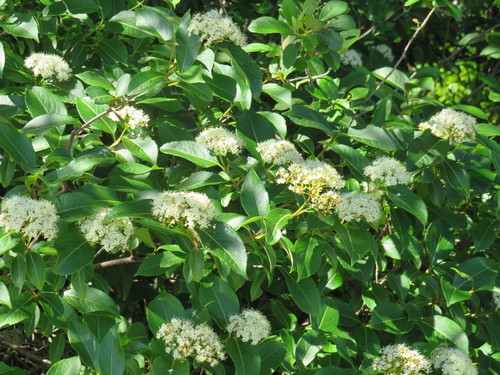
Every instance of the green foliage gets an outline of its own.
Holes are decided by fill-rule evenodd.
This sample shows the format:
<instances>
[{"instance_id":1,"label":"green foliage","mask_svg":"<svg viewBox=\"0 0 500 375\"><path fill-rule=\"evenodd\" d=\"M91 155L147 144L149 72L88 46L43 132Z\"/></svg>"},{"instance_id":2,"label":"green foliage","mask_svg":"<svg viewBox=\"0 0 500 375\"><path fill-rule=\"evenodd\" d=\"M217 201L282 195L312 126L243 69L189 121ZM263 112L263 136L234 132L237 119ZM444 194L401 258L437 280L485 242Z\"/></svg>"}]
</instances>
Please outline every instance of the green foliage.
<instances>
[{"instance_id":1,"label":"green foliage","mask_svg":"<svg viewBox=\"0 0 500 375\"><path fill-rule=\"evenodd\" d=\"M96 0L37 1L0 0L0 194L3 203L0 218L0 374L215 374L376 374L371 365L383 346L404 343L428 356L440 345L457 348L472 359L480 374L500 374L500 259L497 247L500 155L498 144L499 61L498 5L476 0L342 1L290 0L253 2ZM330 206L313 200L326 197L328 187L320 187L318 195L289 189L279 178L290 165L267 161L258 143L272 139L292 142L305 160L323 162L338 171L346 185L332 189ZM215 365L191 355L185 360L165 350L165 343L157 335L174 318L212 327L225 347L226 358ZM18 195L49 201L59 218L57 238L31 237L9 226L8 199ZM250 43L242 48L228 41L210 46L188 31L193 12L221 6L244 29ZM418 127L445 106L470 114L479 121L476 140L458 144ZM261 311L271 322L271 334L256 346L226 331L230 318L248 307ZM161 191L202 192L212 206L199 218L195 207L185 209L178 199L161 215L153 209ZM25 59L36 52L62 56L73 72L66 82L25 66ZM389 177L370 178L364 169L380 157L394 158L408 171L409 183L389 184ZM204 143L195 137L203 130L216 127L230 129L239 140L239 152L221 152L226 140ZM347 193L381 204L378 218L367 222L361 211L378 209L373 205L354 209L352 220L338 213ZM347 56L356 50L363 64L347 64ZM121 236L126 240L119 246L105 247ZM87 221L96 214L102 215L97 225ZM245 329L258 331L256 323Z\"/></svg>"}]
</instances>

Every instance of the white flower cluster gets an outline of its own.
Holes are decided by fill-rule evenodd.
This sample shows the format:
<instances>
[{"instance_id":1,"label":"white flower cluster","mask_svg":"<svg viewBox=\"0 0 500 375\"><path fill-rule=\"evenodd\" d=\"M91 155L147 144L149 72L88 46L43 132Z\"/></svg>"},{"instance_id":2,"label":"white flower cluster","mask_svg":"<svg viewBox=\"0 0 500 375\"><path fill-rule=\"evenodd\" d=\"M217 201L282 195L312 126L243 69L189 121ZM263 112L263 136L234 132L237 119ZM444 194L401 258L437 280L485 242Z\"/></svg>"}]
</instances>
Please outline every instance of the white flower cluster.
<instances>
[{"instance_id":1,"label":"white flower cluster","mask_svg":"<svg viewBox=\"0 0 500 375\"><path fill-rule=\"evenodd\" d=\"M494 304L496 305L496 309L500 309L500 293L498 292L493 292L492 295Z\"/></svg>"},{"instance_id":2,"label":"white flower cluster","mask_svg":"<svg viewBox=\"0 0 500 375\"><path fill-rule=\"evenodd\" d=\"M396 185L401 184L405 185L410 183L410 176L405 167L397 160L392 158L386 157L382 157L377 159L364 169L364 174L368 176L372 181L379 180L386 186L392 186Z\"/></svg>"},{"instance_id":3,"label":"white flower cluster","mask_svg":"<svg viewBox=\"0 0 500 375\"><path fill-rule=\"evenodd\" d=\"M429 372L431 369L429 360L417 350L410 349L406 344L398 344L396 345L388 345L380 350L381 357L375 359L371 367L376 371L383 371L389 374L393 374L416 375Z\"/></svg>"},{"instance_id":4,"label":"white flower cluster","mask_svg":"<svg viewBox=\"0 0 500 375\"><path fill-rule=\"evenodd\" d=\"M59 81L66 81L70 79L72 75L72 71L67 62L59 56L50 54L38 53L34 53L25 59L25 66L33 71L35 76L40 76L45 79L55 79Z\"/></svg>"},{"instance_id":5,"label":"white flower cluster","mask_svg":"<svg viewBox=\"0 0 500 375\"><path fill-rule=\"evenodd\" d=\"M203 145L209 149L221 155L225 155L229 153L236 154L240 152L243 147L243 141L232 132L224 128L220 127L211 127L213 128L208 128L199 133L195 140L198 143Z\"/></svg>"},{"instance_id":6,"label":"white flower cluster","mask_svg":"<svg viewBox=\"0 0 500 375\"><path fill-rule=\"evenodd\" d=\"M338 172L332 167L326 163L313 160L307 160L300 163L296 163L292 164L286 168L282 167L277 172L277 178L276 182L279 184L289 184L288 188L294 193L307 196L311 199L309 203L310 207L318 211L331 212L333 206L336 202L339 196L333 190L341 189L346 184Z\"/></svg>"},{"instance_id":7,"label":"white flower cluster","mask_svg":"<svg viewBox=\"0 0 500 375\"><path fill-rule=\"evenodd\" d=\"M431 361L435 369L441 369L443 375L477 375L478 371L476 366L474 366L469 356L458 349L454 348L439 347L431 353Z\"/></svg>"},{"instance_id":8,"label":"white flower cluster","mask_svg":"<svg viewBox=\"0 0 500 375\"><path fill-rule=\"evenodd\" d=\"M441 112L431 117L427 122L424 122L419 125L419 129L423 130L428 129L437 137L456 142L457 143L462 143L468 141L474 141L476 132L478 131L477 123L475 118L465 113L448 108L444 108Z\"/></svg>"},{"instance_id":9,"label":"white flower cluster","mask_svg":"<svg viewBox=\"0 0 500 375\"><path fill-rule=\"evenodd\" d=\"M128 124L129 129L134 129L138 127L146 127L151 118L141 110L131 106L127 105L109 114L109 118L113 121L117 122L123 119Z\"/></svg>"},{"instance_id":10,"label":"white flower cluster","mask_svg":"<svg viewBox=\"0 0 500 375\"><path fill-rule=\"evenodd\" d=\"M157 332L156 337L165 341L166 347L166 352L172 355L174 359L183 360L189 357L193 357L199 363L206 362L213 366L217 365L219 361L225 360L225 354L223 346L218 337L211 327L205 324L195 325L190 321L177 318L173 318L169 323L164 323Z\"/></svg>"},{"instance_id":11,"label":"white flower cluster","mask_svg":"<svg viewBox=\"0 0 500 375\"><path fill-rule=\"evenodd\" d=\"M216 208L206 194L194 192L184 192L164 191L153 200L152 209L152 214L161 222L169 226L173 226L177 224L181 224L192 229L196 226L203 228L207 228L216 215Z\"/></svg>"},{"instance_id":12,"label":"white flower cluster","mask_svg":"<svg viewBox=\"0 0 500 375\"><path fill-rule=\"evenodd\" d=\"M253 345L257 345L259 342L268 337L271 331L271 326L266 316L257 310L251 309L246 309L237 315L233 315L229 317L229 323L227 327L228 332L240 338L244 342L249 342Z\"/></svg>"},{"instance_id":13,"label":"white flower cluster","mask_svg":"<svg viewBox=\"0 0 500 375\"><path fill-rule=\"evenodd\" d=\"M377 45L373 47L373 48L387 59L387 60L392 61L394 60L394 56L393 55L392 50L388 45L382 44L381 45Z\"/></svg>"},{"instance_id":14,"label":"white flower cluster","mask_svg":"<svg viewBox=\"0 0 500 375\"><path fill-rule=\"evenodd\" d=\"M58 232L58 225L59 217L55 206L50 202L43 199L37 200L17 195L3 199L0 215L0 226L7 232L15 232L20 233L27 240L36 239L41 235L47 240L53 240L56 236Z\"/></svg>"},{"instance_id":15,"label":"white flower cluster","mask_svg":"<svg viewBox=\"0 0 500 375\"><path fill-rule=\"evenodd\" d=\"M128 240L134 231L134 227L129 218L117 218L104 223L104 220L111 210L111 208L102 208L93 215L79 220L80 230L87 242L93 245L99 243L105 251L113 253L119 250L124 251L128 250Z\"/></svg>"},{"instance_id":16,"label":"white flower cluster","mask_svg":"<svg viewBox=\"0 0 500 375\"><path fill-rule=\"evenodd\" d=\"M362 66L363 65L361 56L357 51L353 50L347 50L340 54L341 60L344 65L358 66Z\"/></svg>"},{"instance_id":17,"label":"white flower cluster","mask_svg":"<svg viewBox=\"0 0 500 375\"><path fill-rule=\"evenodd\" d=\"M271 139L258 143L256 150L261 154L262 160L266 163L277 165L281 165L291 163L297 163L299 164L304 162L303 158L292 143L285 140L280 140Z\"/></svg>"},{"instance_id":18,"label":"white flower cluster","mask_svg":"<svg viewBox=\"0 0 500 375\"><path fill-rule=\"evenodd\" d=\"M246 37L236 24L232 20L231 18L220 14L215 10L211 10L204 13L198 13L194 15L187 29L190 34L200 34L205 46L208 46L229 40L235 44L242 47L246 45Z\"/></svg>"},{"instance_id":19,"label":"white flower cluster","mask_svg":"<svg viewBox=\"0 0 500 375\"><path fill-rule=\"evenodd\" d=\"M368 222L375 222L381 217L382 213L381 206L378 200L372 195L364 193L352 194L354 193L345 193L340 196L339 202L336 207L336 211L339 218L344 221L359 221L362 217Z\"/></svg>"}]
</instances>

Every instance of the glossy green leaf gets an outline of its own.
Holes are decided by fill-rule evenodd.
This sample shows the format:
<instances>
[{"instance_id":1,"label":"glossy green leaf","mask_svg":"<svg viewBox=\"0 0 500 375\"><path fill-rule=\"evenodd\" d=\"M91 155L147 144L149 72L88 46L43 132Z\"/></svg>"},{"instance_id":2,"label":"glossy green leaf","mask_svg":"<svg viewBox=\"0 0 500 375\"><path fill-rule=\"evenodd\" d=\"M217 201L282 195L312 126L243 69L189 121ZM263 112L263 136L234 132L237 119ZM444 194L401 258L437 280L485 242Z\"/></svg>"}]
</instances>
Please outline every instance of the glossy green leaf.
<instances>
[{"instance_id":1,"label":"glossy green leaf","mask_svg":"<svg viewBox=\"0 0 500 375\"><path fill-rule=\"evenodd\" d=\"M368 253L376 248L376 244L373 237L365 228L348 224L335 223L334 227L344 248L348 253L352 263L353 263L361 259Z\"/></svg>"},{"instance_id":2,"label":"glossy green leaf","mask_svg":"<svg viewBox=\"0 0 500 375\"><path fill-rule=\"evenodd\" d=\"M349 8L347 3L343 1L339 1L335 0L336 1L331 1L327 2L323 8L321 10L320 15L319 17L321 21L326 21L330 19L338 16L347 12Z\"/></svg>"},{"instance_id":3,"label":"glossy green leaf","mask_svg":"<svg viewBox=\"0 0 500 375\"><path fill-rule=\"evenodd\" d=\"M73 14L84 14L91 13L98 10L99 9L99 5L93 0L63 0L63 2L66 6L69 12Z\"/></svg>"},{"instance_id":4,"label":"glossy green leaf","mask_svg":"<svg viewBox=\"0 0 500 375\"><path fill-rule=\"evenodd\" d=\"M0 306L0 329L3 328L12 326L30 318L33 313L34 304L33 300L33 296L25 293L21 293L15 297L11 298L12 308L5 306Z\"/></svg>"},{"instance_id":5,"label":"glossy green leaf","mask_svg":"<svg viewBox=\"0 0 500 375\"><path fill-rule=\"evenodd\" d=\"M446 304L448 307L458 302L464 301L472 298L472 294L466 291L464 291L455 287L445 280L441 278L441 289L446 300Z\"/></svg>"},{"instance_id":6,"label":"glossy green leaf","mask_svg":"<svg viewBox=\"0 0 500 375\"><path fill-rule=\"evenodd\" d=\"M168 323L173 317L182 317L185 315L184 308L179 300L175 297L165 292L162 292L148 304L146 311L146 314L149 328L155 334L163 323Z\"/></svg>"},{"instance_id":7,"label":"glossy green leaf","mask_svg":"<svg viewBox=\"0 0 500 375\"><path fill-rule=\"evenodd\" d=\"M52 365L46 375L79 375L81 367L81 362L79 356L69 358L60 360Z\"/></svg>"},{"instance_id":8,"label":"glossy green leaf","mask_svg":"<svg viewBox=\"0 0 500 375\"><path fill-rule=\"evenodd\" d=\"M250 217L257 216L264 216L270 211L269 201L269 197L264 184L253 168L247 174L243 183L241 193L241 202L245 211Z\"/></svg>"},{"instance_id":9,"label":"glossy green leaf","mask_svg":"<svg viewBox=\"0 0 500 375\"><path fill-rule=\"evenodd\" d=\"M401 147L400 143L394 135L388 131L382 128L376 127L372 125L369 125L362 129L350 128L347 133L348 136L360 142L373 147L387 151L392 151Z\"/></svg>"},{"instance_id":10,"label":"glossy green leaf","mask_svg":"<svg viewBox=\"0 0 500 375\"><path fill-rule=\"evenodd\" d=\"M441 162L445 158L449 148L449 143L430 134L423 134L423 135L411 141L409 145L407 157L407 163L409 170L413 170Z\"/></svg>"},{"instance_id":11,"label":"glossy green leaf","mask_svg":"<svg viewBox=\"0 0 500 375\"><path fill-rule=\"evenodd\" d=\"M298 341L297 346L295 352L295 356L297 360L301 362L304 366L308 366L314 360L321 349L326 340L327 336L325 332L314 330L307 330L301 337Z\"/></svg>"},{"instance_id":12,"label":"glossy green leaf","mask_svg":"<svg viewBox=\"0 0 500 375\"><path fill-rule=\"evenodd\" d=\"M218 165L217 158L211 154L209 150L204 146L194 141L173 141L175 142L166 143L160 147L160 151L163 153L180 157L185 159L201 167L206 168L212 167Z\"/></svg>"},{"instance_id":13,"label":"glossy green leaf","mask_svg":"<svg viewBox=\"0 0 500 375\"><path fill-rule=\"evenodd\" d=\"M306 278L301 280L297 282L289 275L285 272L282 272L289 290L291 294L293 299L299 308L303 311L312 315L315 315L320 309L321 302L320 295L318 288L316 284L312 278Z\"/></svg>"},{"instance_id":14,"label":"glossy green leaf","mask_svg":"<svg viewBox=\"0 0 500 375\"><path fill-rule=\"evenodd\" d=\"M59 235L54 245L58 251L59 258L53 270L54 273L61 275L68 274L72 274L85 267L91 263L95 254L93 249L87 242L83 236L75 232L66 232Z\"/></svg>"},{"instance_id":15,"label":"glossy green leaf","mask_svg":"<svg viewBox=\"0 0 500 375\"><path fill-rule=\"evenodd\" d=\"M388 198L397 206L402 208L412 214L425 226L427 222L428 214L427 207L425 203L421 198L407 188L408 187L401 186L388 187L387 194Z\"/></svg>"},{"instance_id":16,"label":"glossy green leaf","mask_svg":"<svg viewBox=\"0 0 500 375\"><path fill-rule=\"evenodd\" d=\"M274 373L278 369L286 355L286 350L283 344L279 342L275 341L264 341L258 345L258 349L260 353L260 375L268 375Z\"/></svg>"},{"instance_id":17,"label":"glossy green leaf","mask_svg":"<svg viewBox=\"0 0 500 375\"><path fill-rule=\"evenodd\" d=\"M357 150L349 146L341 144L333 144L329 146L342 157L347 164L350 170L357 179L364 180L366 177L364 173L364 168L370 164L369 159Z\"/></svg>"},{"instance_id":18,"label":"glossy green leaf","mask_svg":"<svg viewBox=\"0 0 500 375\"><path fill-rule=\"evenodd\" d=\"M421 328L426 338L430 342L442 345L445 341L461 350L465 353L469 353L469 341L467 335L459 325L451 319L441 315L434 315L432 316L425 317L417 323Z\"/></svg>"},{"instance_id":19,"label":"glossy green leaf","mask_svg":"<svg viewBox=\"0 0 500 375\"><path fill-rule=\"evenodd\" d=\"M228 283L219 278L215 278L214 281L209 284L202 283L200 287L199 294L200 301L207 309L212 317L217 323L222 330L229 324L229 316L238 314L240 309L238 298L234 291Z\"/></svg>"},{"instance_id":20,"label":"glossy green leaf","mask_svg":"<svg viewBox=\"0 0 500 375\"><path fill-rule=\"evenodd\" d=\"M151 205L152 201L149 199L142 199L133 201L125 202L113 207L106 217L104 223L115 219L124 218L152 218L151 209Z\"/></svg>"},{"instance_id":21,"label":"glossy green leaf","mask_svg":"<svg viewBox=\"0 0 500 375\"><path fill-rule=\"evenodd\" d=\"M256 62L244 51L240 47L230 44L225 44L221 49L231 57L231 64L237 71L239 76L245 79L249 86L254 99L258 100L262 90L263 74Z\"/></svg>"},{"instance_id":22,"label":"glossy green leaf","mask_svg":"<svg viewBox=\"0 0 500 375\"><path fill-rule=\"evenodd\" d=\"M85 217L93 215L101 206L97 201L90 196L86 194L78 192L68 193L57 196L52 201L56 207L59 217L63 220L73 222Z\"/></svg>"},{"instance_id":23,"label":"glossy green leaf","mask_svg":"<svg viewBox=\"0 0 500 375\"><path fill-rule=\"evenodd\" d=\"M499 273L498 263L491 259L483 257L475 257L462 262L458 268L458 272L455 276L452 285L463 290L476 290L482 288L490 289L495 284L495 280ZM465 275L469 277L461 277Z\"/></svg>"},{"instance_id":24,"label":"glossy green leaf","mask_svg":"<svg viewBox=\"0 0 500 375\"><path fill-rule=\"evenodd\" d=\"M111 63L118 62L126 65L129 53L127 48L125 44L121 41L117 39L107 39L100 41L96 48L96 52L100 54L106 63Z\"/></svg>"},{"instance_id":25,"label":"glossy green leaf","mask_svg":"<svg viewBox=\"0 0 500 375\"><path fill-rule=\"evenodd\" d=\"M389 84L390 84L406 93L405 83L408 83L409 79L406 74L401 71L397 69L392 72L392 67L385 67L374 70L372 74L377 78L381 80L389 77L384 81Z\"/></svg>"},{"instance_id":26,"label":"glossy green leaf","mask_svg":"<svg viewBox=\"0 0 500 375\"><path fill-rule=\"evenodd\" d=\"M109 107L106 105L99 105L94 103L91 99L87 98L77 98L76 103L77 109L79 114L84 121L87 122L94 119L97 116L107 111ZM103 116L91 122L90 125L91 128L95 128L110 134L114 134L117 127L117 123L113 121L107 116Z\"/></svg>"},{"instance_id":27,"label":"glossy green leaf","mask_svg":"<svg viewBox=\"0 0 500 375\"><path fill-rule=\"evenodd\" d=\"M178 45L175 51L175 54L178 66L181 72L185 72L189 68L192 66L197 56L200 49L201 44L198 36L189 34L183 29L179 28L176 37Z\"/></svg>"},{"instance_id":28,"label":"glossy green leaf","mask_svg":"<svg viewBox=\"0 0 500 375\"><path fill-rule=\"evenodd\" d=\"M198 232L203 243L211 253L227 264L231 269L234 272L246 278L247 256L245 247L243 242L236 232L227 224L216 222L214 226L206 229L199 229Z\"/></svg>"},{"instance_id":29,"label":"glossy green leaf","mask_svg":"<svg viewBox=\"0 0 500 375\"><path fill-rule=\"evenodd\" d=\"M8 125L0 123L0 134L3 134L0 138L0 148L4 150L13 160L22 165L23 169L27 171L36 167L36 155L31 142L28 138Z\"/></svg>"},{"instance_id":30,"label":"glossy green leaf","mask_svg":"<svg viewBox=\"0 0 500 375\"><path fill-rule=\"evenodd\" d=\"M145 71L137 74L133 76L128 86L128 95L135 97L148 96L152 96L158 93L165 85L165 76L160 73L152 71Z\"/></svg>"},{"instance_id":31,"label":"glossy green leaf","mask_svg":"<svg viewBox=\"0 0 500 375\"><path fill-rule=\"evenodd\" d=\"M380 330L397 335L407 333L413 328L413 324L409 320L404 308L397 304L389 302L378 303L371 316L370 326L377 330Z\"/></svg>"},{"instance_id":32,"label":"glossy green leaf","mask_svg":"<svg viewBox=\"0 0 500 375\"><path fill-rule=\"evenodd\" d=\"M98 344L97 341L88 327L78 321L70 321L68 333L68 338L71 345L76 351L84 364L85 365L91 368L96 369L98 368L97 361L97 348Z\"/></svg>"},{"instance_id":33,"label":"glossy green leaf","mask_svg":"<svg viewBox=\"0 0 500 375\"><path fill-rule=\"evenodd\" d=\"M153 9L155 8L143 7L136 10L136 25L140 30L152 35L164 42L169 41L173 36L173 29L168 20L157 13Z\"/></svg>"},{"instance_id":34,"label":"glossy green leaf","mask_svg":"<svg viewBox=\"0 0 500 375\"><path fill-rule=\"evenodd\" d=\"M11 301L10 294L6 285L2 282L0 282L0 303L4 305L5 305L11 309L12 309L12 305Z\"/></svg>"},{"instance_id":35,"label":"glossy green leaf","mask_svg":"<svg viewBox=\"0 0 500 375\"><path fill-rule=\"evenodd\" d=\"M23 288L25 280L26 280L26 262L24 257L18 254L12 261L11 266L11 270L12 283L17 287L21 289Z\"/></svg>"},{"instance_id":36,"label":"glossy green leaf","mask_svg":"<svg viewBox=\"0 0 500 375\"><path fill-rule=\"evenodd\" d=\"M333 129L332 124L328 123L324 117L316 111L302 105L294 105L291 110L284 113L291 121L298 125L310 128L318 129L323 131L327 134L331 133Z\"/></svg>"},{"instance_id":37,"label":"glossy green leaf","mask_svg":"<svg viewBox=\"0 0 500 375\"><path fill-rule=\"evenodd\" d=\"M2 79L5 66L5 52L4 47L2 42L0 40L0 79Z\"/></svg>"},{"instance_id":38,"label":"glossy green leaf","mask_svg":"<svg viewBox=\"0 0 500 375\"><path fill-rule=\"evenodd\" d=\"M139 138L130 138L126 136L122 138L123 144L134 156L151 164L156 164L158 155L158 147L155 141L148 136Z\"/></svg>"},{"instance_id":39,"label":"glossy green leaf","mask_svg":"<svg viewBox=\"0 0 500 375\"><path fill-rule=\"evenodd\" d=\"M45 264L43 258L39 254L32 252L28 252L26 255L26 268L28 279L37 289L42 289L45 282L45 275L46 269Z\"/></svg>"},{"instance_id":40,"label":"glossy green leaf","mask_svg":"<svg viewBox=\"0 0 500 375\"><path fill-rule=\"evenodd\" d=\"M275 33L287 35L291 35L295 33L294 32L287 23L277 19L270 17L266 16L262 17L256 19L252 21L248 27L249 31L260 34L270 34Z\"/></svg>"},{"instance_id":41,"label":"glossy green leaf","mask_svg":"<svg viewBox=\"0 0 500 375\"><path fill-rule=\"evenodd\" d=\"M292 95L291 91L284 87L274 83L268 83L263 85L262 91L266 93L274 99L278 103L282 105L286 108L291 108L292 104Z\"/></svg>"},{"instance_id":42,"label":"glossy green leaf","mask_svg":"<svg viewBox=\"0 0 500 375\"><path fill-rule=\"evenodd\" d=\"M103 76L97 72L89 70L88 70L81 73L74 75L88 85L93 86L99 87L108 90L113 90L114 88L112 84ZM52 112L47 112L50 113Z\"/></svg>"},{"instance_id":43,"label":"glossy green leaf","mask_svg":"<svg viewBox=\"0 0 500 375\"><path fill-rule=\"evenodd\" d=\"M486 250L492 245L497 238L498 220L481 220L475 224L472 230L473 239L474 241L475 251Z\"/></svg>"},{"instance_id":44,"label":"glossy green leaf","mask_svg":"<svg viewBox=\"0 0 500 375\"><path fill-rule=\"evenodd\" d=\"M165 251L155 254L151 254L145 259L141 263L138 269L134 275L137 276L157 276L163 274L170 268L185 261L183 258L177 256L173 253L169 251Z\"/></svg>"},{"instance_id":45,"label":"glossy green leaf","mask_svg":"<svg viewBox=\"0 0 500 375\"><path fill-rule=\"evenodd\" d=\"M74 289L69 289L64 292L63 298L73 307L82 313L87 314L94 312L106 312L114 315L118 315L118 306L114 302L112 298L99 289L89 287L85 294L79 292Z\"/></svg>"},{"instance_id":46,"label":"glossy green leaf","mask_svg":"<svg viewBox=\"0 0 500 375\"><path fill-rule=\"evenodd\" d=\"M56 95L46 88L38 86L36 86L28 90L27 88L25 97L26 105L30 113L33 118L45 114L52 114L67 115L67 110L63 102L60 97Z\"/></svg>"},{"instance_id":47,"label":"glossy green leaf","mask_svg":"<svg viewBox=\"0 0 500 375\"><path fill-rule=\"evenodd\" d=\"M275 132L273 124L263 115L250 111L243 111L237 120L237 130L238 136L244 140L250 153L259 159L259 155L256 150L257 143L270 139L275 139Z\"/></svg>"},{"instance_id":48,"label":"glossy green leaf","mask_svg":"<svg viewBox=\"0 0 500 375\"><path fill-rule=\"evenodd\" d=\"M53 128L60 125L69 124L74 124L79 125L80 123L78 120L70 116L59 114L43 114L34 118L25 124L21 131L23 133L28 133L32 134L43 135L49 132Z\"/></svg>"},{"instance_id":49,"label":"glossy green leaf","mask_svg":"<svg viewBox=\"0 0 500 375\"><path fill-rule=\"evenodd\" d=\"M225 342L225 349L228 354L232 360L236 371L234 375L260 375L260 355L257 349L249 344L240 341L231 337Z\"/></svg>"},{"instance_id":50,"label":"glossy green leaf","mask_svg":"<svg viewBox=\"0 0 500 375\"><path fill-rule=\"evenodd\" d=\"M99 344L97 350L97 360L99 368L99 373L103 375L123 375L125 370L125 365L126 357L120 343L120 339L114 330L110 330Z\"/></svg>"},{"instance_id":51,"label":"glossy green leaf","mask_svg":"<svg viewBox=\"0 0 500 375\"><path fill-rule=\"evenodd\" d=\"M33 15L26 13L13 13L2 25L5 32L14 36L28 39L32 39L39 43L39 30L37 21Z\"/></svg>"}]
</instances>

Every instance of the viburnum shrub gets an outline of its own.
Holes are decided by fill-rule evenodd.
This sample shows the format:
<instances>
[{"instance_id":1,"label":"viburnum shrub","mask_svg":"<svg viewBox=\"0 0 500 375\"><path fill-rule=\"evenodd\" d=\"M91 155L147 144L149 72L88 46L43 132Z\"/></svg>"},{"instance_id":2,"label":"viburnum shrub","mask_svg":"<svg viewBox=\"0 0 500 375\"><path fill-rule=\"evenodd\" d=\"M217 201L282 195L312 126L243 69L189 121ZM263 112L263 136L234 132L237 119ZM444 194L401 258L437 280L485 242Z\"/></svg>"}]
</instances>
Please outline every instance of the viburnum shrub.
<instances>
[{"instance_id":1,"label":"viburnum shrub","mask_svg":"<svg viewBox=\"0 0 500 375\"><path fill-rule=\"evenodd\" d=\"M291 0L245 2L176 0L0 0L0 374L94 375L234 374L238 375L307 374L500 374L500 295L498 233L500 149L498 143L499 64L498 1L396 0L347 1Z\"/></svg>"}]
</instances>

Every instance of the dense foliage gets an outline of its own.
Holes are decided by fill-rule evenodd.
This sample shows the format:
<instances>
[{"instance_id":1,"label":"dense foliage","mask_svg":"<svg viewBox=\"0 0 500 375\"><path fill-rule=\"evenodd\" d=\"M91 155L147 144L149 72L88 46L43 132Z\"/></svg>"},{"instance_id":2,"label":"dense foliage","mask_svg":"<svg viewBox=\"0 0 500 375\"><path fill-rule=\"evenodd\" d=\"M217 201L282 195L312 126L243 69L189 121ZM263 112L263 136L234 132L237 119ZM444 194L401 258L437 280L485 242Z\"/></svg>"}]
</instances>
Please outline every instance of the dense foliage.
<instances>
[{"instance_id":1,"label":"dense foliage","mask_svg":"<svg viewBox=\"0 0 500 375\"><path fill-rule=\"evenodd\" d=\"M76 375L171 374L500 374L500 257L495 245L498 228L500 149L497 143L500 55L498 0L488 4L480 0L259 1L99 0L0 0L0 353L0 374Z\"/></svg>"}]
</instances>

